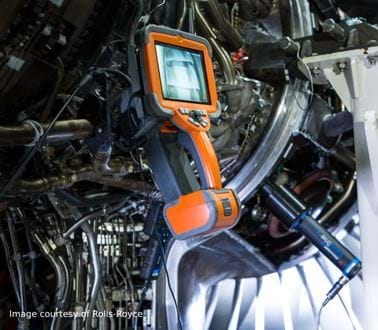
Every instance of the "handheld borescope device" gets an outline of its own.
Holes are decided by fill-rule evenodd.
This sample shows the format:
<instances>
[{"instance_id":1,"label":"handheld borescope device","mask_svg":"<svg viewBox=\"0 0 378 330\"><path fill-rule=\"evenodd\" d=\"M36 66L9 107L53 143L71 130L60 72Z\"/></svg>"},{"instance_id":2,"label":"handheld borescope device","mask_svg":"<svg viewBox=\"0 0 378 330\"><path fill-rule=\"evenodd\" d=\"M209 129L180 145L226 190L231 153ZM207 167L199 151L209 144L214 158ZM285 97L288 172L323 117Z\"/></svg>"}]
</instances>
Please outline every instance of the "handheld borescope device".
<instances>
[{"instance_id":1,"label":"handheld borescope device","mask_svg":"<svg viewBox=\"0 0 378 330\"><path fill-rule=\"evenodd\" d=\"M236 224L239 217L240 205L237 195L233 190L222 188L221 176L217 157L208 133L210 126L210 117L217 114L217 95L211 55L211 47L206 39L184 32L160 26L150 25L137 32L135 64L128 65L137 68L132 76L134 93L138 93L143 115L154 120L155 124L151 129L147 141L143 146L156 183L161 193L165 203L163 211L165 220L175 239L184 239L199 235L207 234L231 227Z\"/></svg>"}]
</instances>

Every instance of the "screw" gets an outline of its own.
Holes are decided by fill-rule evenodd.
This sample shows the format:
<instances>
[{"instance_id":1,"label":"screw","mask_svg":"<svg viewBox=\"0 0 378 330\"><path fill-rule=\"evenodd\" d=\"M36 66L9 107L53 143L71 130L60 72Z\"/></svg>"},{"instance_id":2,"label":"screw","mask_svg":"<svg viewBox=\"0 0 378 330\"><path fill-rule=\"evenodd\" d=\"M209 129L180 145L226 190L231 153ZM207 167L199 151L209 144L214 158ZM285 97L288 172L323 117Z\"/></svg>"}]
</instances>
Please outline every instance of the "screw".
<instances>
[{"instance_id":1,"label":"screw","mask_svg":"<svg viewBox=\"0 0 378 330\"><path fill-rule=\"evenodd\" d=\"M310 71L312 72L312 76L315 78L318 78L320 75L321 71L319 67L315 67Z\"/></svg>"},{"instance_id":2,"label":"screw","mask_svg":"<svg viewBox=\"0 0 378 330\"><path fill-rule=\"evenodd\" d=\"M347 67L347 63L345 62L340 62L339 64L338 62L338 67L340 71L341 72L345 72L345 71Z\"/></svg>"},{"instance_id":3,"label":"screw","mask_svg":"<svg viewBox=\"0 0 378 330\"><path fill-rule=\"evenodd\" d=\"M377 58L373 56L369 56L371 57L368 57L368 62L369 60L370 65L375 66L377 61Z\"/></svg>"}]
</instances>

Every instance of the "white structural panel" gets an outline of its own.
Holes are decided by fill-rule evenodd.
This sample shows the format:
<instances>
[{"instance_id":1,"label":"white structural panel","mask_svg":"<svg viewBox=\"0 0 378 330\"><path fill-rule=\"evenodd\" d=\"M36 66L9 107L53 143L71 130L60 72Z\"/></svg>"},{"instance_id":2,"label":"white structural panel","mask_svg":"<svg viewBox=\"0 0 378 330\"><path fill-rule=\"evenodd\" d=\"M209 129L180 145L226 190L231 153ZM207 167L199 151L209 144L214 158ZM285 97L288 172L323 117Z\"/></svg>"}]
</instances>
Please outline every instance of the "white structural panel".
<instances>
[{"instance_id":1,"label":"white structural panel","mask_svg":"<svg viewBox=\"0 0 378 330\"><path fill-rule=\"evenodd\" d=\"M377 283L378 273L378 175L378 47L372 47L367 49L358 49L305 58L304 61L311 69L321 73L317 80L327 79L338 94L349 111L353 113L357 172L358 201L360 218L363 276L364 289L363 306L364 313L363 326L365 330L378 330L378 287Z\"/></svg>"}]
</instances>

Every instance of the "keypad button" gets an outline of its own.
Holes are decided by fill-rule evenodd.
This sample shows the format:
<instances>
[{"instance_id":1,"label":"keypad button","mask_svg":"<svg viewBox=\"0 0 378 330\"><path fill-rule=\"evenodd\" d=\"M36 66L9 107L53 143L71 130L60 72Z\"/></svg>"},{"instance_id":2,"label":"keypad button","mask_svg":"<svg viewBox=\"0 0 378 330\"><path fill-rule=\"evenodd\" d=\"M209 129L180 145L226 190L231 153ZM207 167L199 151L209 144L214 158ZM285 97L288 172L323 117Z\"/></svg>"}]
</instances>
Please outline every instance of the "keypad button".
<instances>
[{"instance_id":1,"label":"keypad button","mask_svg":"<svg viewBox=\"0 0 378 330\"><path fill-rule=\"evenodd\" d=\"M198 127L200 127L200 125L197 121L190 117L188 119L189 122Z\"/></svg>"},{"instance_id":2,"label":"keypad button","mask_svg":"<svg viewBox=\"0 0 378 330\"><path fill-rule=\"evenodd\" d=\"M179 108L179 112L183 115L188 115L189 113L188 109L183 108Z\"/></svg>"},{"instance_id":3,"label":"keypad button","mask_svg":"<svg viewBox=\"0 0 378 330\"><path fill-rule=\"evenodd\" d=\"M197 112L194 110L190 110L189 112L189 116L194 119L197 117Z\"/></svg>"},{"instance_id":4,"label":"keypad button","mask_svg":"<svg viewBox=\"0 0 378 330\"><path fill-rule=\"evenodd\" d=\"M200 123L202 127L203 126L205 129L208 125L208 121L203 119L202 119Z\"/></svg>"}]
</instances>

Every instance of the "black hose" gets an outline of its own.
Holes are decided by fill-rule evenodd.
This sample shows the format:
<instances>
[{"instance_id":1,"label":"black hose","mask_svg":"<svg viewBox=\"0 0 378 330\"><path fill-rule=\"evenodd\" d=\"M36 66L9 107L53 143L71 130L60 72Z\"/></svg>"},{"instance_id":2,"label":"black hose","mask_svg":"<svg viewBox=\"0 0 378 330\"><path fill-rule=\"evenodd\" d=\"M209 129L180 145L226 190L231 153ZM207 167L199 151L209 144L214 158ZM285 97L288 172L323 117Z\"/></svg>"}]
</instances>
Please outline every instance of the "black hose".
<instances>
[{"instance_id":1,"label":"black hose","mask_svg":"<svg viewBox=\"0 0 378 330\"><path fill-rule=\"evenodd\" d=\"M13 266L13 262L10 251L9 245L7 241L6 237L2 229L1 227L0 232L0 238L2 242L4 249L7 265L11 280L16 296L17 300L20 306L20 297L19 290L17 282L15 270Z\"/></svg>"},{"instance_id":2,"label":"black hose","mask_svg":"<svg viewBox=\"0 0 378 330\"><path fill-rule=\"evenodd\" d=\"M16 265L18 276L19 295L20 299L20 308L21 312L27 312L26 291L24 266L18 243L17 236L16 238L16 233L11 215L8 212L7 218L8 228L12 246L13 247L14 257Z\"/></svg>"},{"instance_id":3,"label":"black hose","mask_svg":"<svg viewBox=\"0 0 378 330\"><path fill-rule=\"evenodd\" d=\"M108 74L118 75L119 77L124 79L129 85L132 85L132 82L130 77L125 73L117 69L109 67L110 68L93 68L91 69L93 74L103 74L107 73Z\"/></svg>"}]
</instances>

